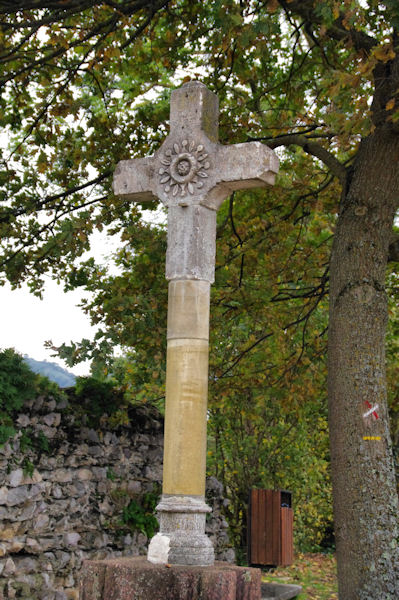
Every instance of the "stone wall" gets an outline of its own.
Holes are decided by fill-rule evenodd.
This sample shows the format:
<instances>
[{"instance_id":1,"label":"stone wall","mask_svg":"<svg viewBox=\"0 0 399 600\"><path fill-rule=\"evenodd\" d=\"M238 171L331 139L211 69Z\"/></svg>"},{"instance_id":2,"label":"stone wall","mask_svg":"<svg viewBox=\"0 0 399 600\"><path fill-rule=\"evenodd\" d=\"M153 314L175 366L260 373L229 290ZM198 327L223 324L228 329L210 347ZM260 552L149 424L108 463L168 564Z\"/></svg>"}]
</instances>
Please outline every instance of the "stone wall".
<instances>
[{"instance_id":1,"label":"stone wall","mask_svg":"<svg viewBox=\"0 0 399 600\"><path fill-rule=\"evenodd\" d=\"M66 400L57 401L40 398L27 404L18 418L18 426L36 437L40 431L49 441L49 450L21 448L21 433L0 449L0 600L19 598L34 600L74 600L78 598L78 578L83 558L101 559L109 557L145 554L148 540L145 534L122 523L122 512L132 499L140 500L146 492L158 493L162 471L163 421L155 410L142 407L130 411L130 424L113 430L93 429L77 424ZM215 543L217 538L216 555L219 560L234 561L234 552L229 546L227 524L222 515L223 497L221 484L211 477L207 484L208 500L214 511L208 523L208 533Z\"/></svg>"}]
</instances>

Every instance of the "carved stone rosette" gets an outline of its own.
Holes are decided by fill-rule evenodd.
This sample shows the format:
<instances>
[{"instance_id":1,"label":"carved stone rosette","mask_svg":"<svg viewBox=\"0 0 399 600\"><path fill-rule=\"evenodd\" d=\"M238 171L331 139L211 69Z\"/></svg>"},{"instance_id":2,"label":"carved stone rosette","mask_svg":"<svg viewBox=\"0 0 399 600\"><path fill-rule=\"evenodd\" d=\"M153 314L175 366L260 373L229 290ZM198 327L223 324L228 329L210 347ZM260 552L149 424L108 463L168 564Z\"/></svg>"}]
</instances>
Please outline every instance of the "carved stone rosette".
<instances>
[{"instance_id":1,"label":"carved stone rosette","mask_svg":"<svg viewBox=\"0 0 399 600\"><path fill-rule=\"evenodd\" d=\"M166 150L162 156L161 161L162 167L160 167L158 173L160 182L166 194L171 193L173 197L179 194L183 197L189 194L193 195L196 190L200 190L204 184L203 179L209 178L207 171L210 167L209 156L202 144L196 144L193 140L189 141L185 138L180 144L175 142L172 147Z\"/></svg>"}]
</instances>

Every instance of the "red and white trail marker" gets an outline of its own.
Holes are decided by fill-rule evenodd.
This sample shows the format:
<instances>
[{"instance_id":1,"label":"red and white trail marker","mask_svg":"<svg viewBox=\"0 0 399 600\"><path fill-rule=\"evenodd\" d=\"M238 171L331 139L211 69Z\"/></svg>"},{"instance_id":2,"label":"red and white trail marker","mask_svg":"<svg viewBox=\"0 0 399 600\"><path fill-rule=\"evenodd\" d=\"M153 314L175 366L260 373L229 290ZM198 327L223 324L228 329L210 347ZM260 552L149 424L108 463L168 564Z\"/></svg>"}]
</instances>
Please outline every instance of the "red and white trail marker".
<instances>
[{"instance_id":1,"label":"red and white trail marker","mask_svg":"<svg viewBox=\"0 0 399 600\"><path fill-rule=\"evenodd\" d=\"M363 412L363 418L366 418L372 415L376 420L379 419L379 414L378 416L377 410L379 407L378 403L374 405L372 405L369 401L365 401L365 404L368 409L364 414Z\"/></svg>"}]
</instances>

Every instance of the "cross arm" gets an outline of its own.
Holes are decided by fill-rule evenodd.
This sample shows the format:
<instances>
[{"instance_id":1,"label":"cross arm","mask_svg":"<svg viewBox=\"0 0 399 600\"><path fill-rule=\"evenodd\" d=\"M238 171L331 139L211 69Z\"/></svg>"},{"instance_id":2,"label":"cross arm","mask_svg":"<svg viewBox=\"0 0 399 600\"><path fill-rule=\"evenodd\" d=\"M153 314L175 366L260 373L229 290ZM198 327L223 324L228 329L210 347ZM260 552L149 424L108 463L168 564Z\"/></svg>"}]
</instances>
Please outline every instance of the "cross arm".
<instances>
[{"instance_id":1,"label":"cross arm","mask_svg":"<svg viewBox=\"0 0 399 600\"><path fill-rule=\"evenodd\" d=\"M258 142L250 142L228 146L224 146L220 145L217 150L217 159L218 169L214 188L210 192L204 204L211 208L217 210L225 198L233 191L242 189L266 187L274 184L276 174L278 173L279 163L277 155L269 148L265 145Z\"/></svg>"},{"instance_id":2,"label":"cross arm","mask_svg":"<svg viewBox=\"0 0 399 600\"><path fill-rule=\"evenodd\" d=\"M265 145L258 142L250 142L227 146L221 146L218 155L218 160L220 165L219 180L227 186L231 191L256 187L266 187L274 184L276 174L278 173L279 161L275 153Z\"/></svg>"},{"instance_id":3,"label":"cross arm","mask_svg":"<svg viewBox=\"0 0 399 600\"><path fill-rule=\"evenodd\" d=\"M148 157L136 159L120 161L115 169L113 181L113 190L115 195L122 197L128 200L139 201L152 201L158 199L155 188L155 176L154 174L155 166L153 157Z\"/></svg>"}]
</instances>

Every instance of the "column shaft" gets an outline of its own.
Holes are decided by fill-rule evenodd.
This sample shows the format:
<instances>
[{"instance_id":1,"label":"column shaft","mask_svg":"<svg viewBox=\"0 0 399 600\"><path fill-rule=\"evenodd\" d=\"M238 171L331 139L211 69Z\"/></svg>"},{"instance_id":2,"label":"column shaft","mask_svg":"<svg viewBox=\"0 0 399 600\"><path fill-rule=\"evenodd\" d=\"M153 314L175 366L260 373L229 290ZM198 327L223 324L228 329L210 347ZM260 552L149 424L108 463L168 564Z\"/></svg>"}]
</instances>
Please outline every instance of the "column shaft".
<instances>
[{"instance_id":1,"label":"column shaft","mask_svg":"<svg viewBox=\"0 0 399 600\"><path fill-rule=\"evenodd\" d=\"M177 495L204 496L205 491L207 399L208 377L209 298L210 294L210 285L208 281L188 280L170 281L169 288L168 319L168 342L166 388L164 462L163 485L163 493L167 495Z\"/></svg>"}]
</instances>

